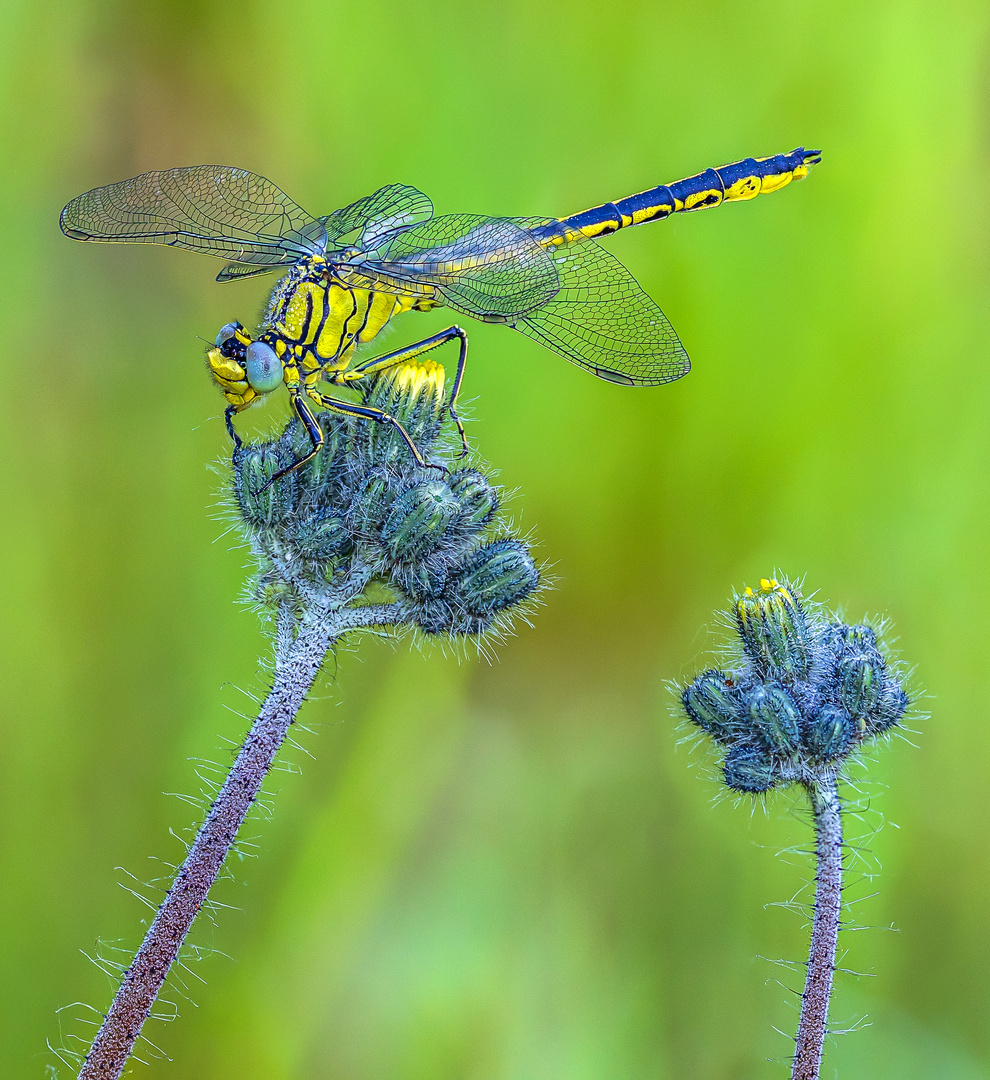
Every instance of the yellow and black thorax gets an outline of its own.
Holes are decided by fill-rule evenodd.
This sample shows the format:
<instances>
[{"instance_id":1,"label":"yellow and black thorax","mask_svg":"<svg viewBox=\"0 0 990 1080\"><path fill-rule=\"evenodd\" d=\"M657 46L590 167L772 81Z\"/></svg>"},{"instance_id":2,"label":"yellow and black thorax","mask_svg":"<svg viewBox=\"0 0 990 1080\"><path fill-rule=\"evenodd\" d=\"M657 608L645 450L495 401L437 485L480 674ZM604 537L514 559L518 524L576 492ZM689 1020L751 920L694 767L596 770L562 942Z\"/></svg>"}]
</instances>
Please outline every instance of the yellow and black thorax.
<instances>
[{"instance_id":1,"label":"yellow and black thorax","mask_svg":"<svg viewBox=\"0 0 990 1080\"><path fill-rule=\"evenodd\" d=\"M333 375L347 371L357 346L372 341L395 315L411 310L428 310L438 302L429 295L406 296L347 283L334 272L334 263L318 255L300 261L276 284L257 335L252 337L237 323L227 324L219 333L215 347L207 354L210 370L230 403L242 409L283 382L291 389L314 385L321 380L337 381Z\"/></svg>"},{"instance_id":2,"label":"yellow and black thorax","mask_svg":"<svg viewBox=\"0 0 990 1080\"><path fill-rule=\"evenodd\" d=\"M417 298L402 298L394 294L344 283L334 272L332 264L318 255L298 263L274 288L260 330L259 339L269 342L282 359L287 353L310 370L322 369L328 371L346 369L356 345L372 341L395 314L411 308Z\"/></svg>"}]
</instances>

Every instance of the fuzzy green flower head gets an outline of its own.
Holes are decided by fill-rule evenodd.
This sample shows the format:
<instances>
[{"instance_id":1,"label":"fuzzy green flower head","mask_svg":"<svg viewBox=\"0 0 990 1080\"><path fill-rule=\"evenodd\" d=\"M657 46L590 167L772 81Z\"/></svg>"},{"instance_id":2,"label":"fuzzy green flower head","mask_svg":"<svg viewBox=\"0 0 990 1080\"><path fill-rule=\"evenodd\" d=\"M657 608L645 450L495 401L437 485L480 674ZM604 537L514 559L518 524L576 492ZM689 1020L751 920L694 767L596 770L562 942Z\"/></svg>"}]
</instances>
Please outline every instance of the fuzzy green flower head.
<instances>
[{"instance_id":1,"label":"fuzzy green flower head","mask_svg":"<svg viewBox=\"0 0 990 1080\"><path fill-rule=\"evenodd\" d=\"M846 625L825 610L805 604L795 583L763 578L758 589L747 588L732 601L732 622L738 644L739 662L727 670L706 670L681 691L681 704L689 720L727 751L722 768L726 785L735 790L761 794L779 785L812 780L825 768L837 769L864 744L891 729L902 717L910 703L899 674L881 650L875 630L865 625Z\"/></svg>"},{"instance_id":2,"label":"fuzzy green flower head","mask_svg":"<svg viewBox=\"0 0 990 1080\"><path fill-rule=\"evenodd\" d=\"M802 607L789 588L773 579L762 579L757 594L748 586L734 604L736 622L743 647L753 664L770 677L804 677L807 673L811 658L809 631Z\"/></svg>"},{"instance_id":3,"label":"fuzzy green flower head","mask_svg":"<svg viewBox=\"0 0 990 1080\"><path fill-rule=\"evenodd\" d=\"M266 487L275 473L305 456L311 444L298 419L290 422L275 440L241 446L234 454L233 486L239 520L262 565L260 596L267 596L274 580L291 582L303 594L346 580L359 582L366 593L394 605L397 620L415 625L428 635L479 635L503 625L530 600L540 585L540 573L527 544L505 524L499 525L500 492L482 469L464 466L450 453L444 431L444 371L440 365L428 361L403 364L378 375L367 392L364 403L398 420L429 465L418 466L399 430L392 424L327 412L316 417L326 442L314 459Z\"/></svg>"}]
</instances>

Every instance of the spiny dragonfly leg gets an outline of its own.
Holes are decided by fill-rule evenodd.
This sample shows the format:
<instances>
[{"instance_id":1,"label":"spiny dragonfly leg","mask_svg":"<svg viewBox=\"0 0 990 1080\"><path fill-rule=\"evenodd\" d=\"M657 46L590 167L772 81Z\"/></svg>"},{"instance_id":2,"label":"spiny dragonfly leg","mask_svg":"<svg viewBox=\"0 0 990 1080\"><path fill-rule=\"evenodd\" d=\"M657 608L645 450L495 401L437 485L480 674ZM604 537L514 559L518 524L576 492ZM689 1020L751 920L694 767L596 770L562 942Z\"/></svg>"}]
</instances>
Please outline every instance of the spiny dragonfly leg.
<instances>
[{"instance_id":1,"label":"spiny dragonfly leg","mask_svg":"<svg viewBox=\"0 0 990 1080\"><path fill-rule=\"evenodd\" d=\"M460 341L459 355L456 372L447 401L444 407L456 427L462 442L462 457L468 453L469 449L463 425L456 411L456 403L463 379L468 349L468 338L466 332L458 326L454 325L430 337L380 357L374 358L336 375L335 381L350 382L372 375L420 356L456 338Z\"/></svg>"},{"instance_id":2,"label":"spiny dragonfly leg","mask_svg":"<svg viewBox=\"0 0 990 1080\"><path fill-rule=\"evenodd\" d=\"M390 425L396 430L420 467L438 470L445 477L449 471L443 466L430 463L424 457L399 420L382 410L371 406L359 404L319 393L314 390L309 390L310 395L318 399L323 406L336 412Z\"/></svg>"},{"instance_id":3,"label":"spiny dragonfly leg","mask_svg":"<svg viewBox=\"0 0 990 1080\"><path fill-rule=\"evenodd\" d=\"M449 329L460 338L460 346L457 366L446 408L450 417L455 424L462 443L461 457L465 456L470 452L464 428L456 409L456 404L463 380L468 350L468 336L460 327L454 326Z\"/></svg>"},{"instance_id":4,"label":"spiny dragonfly leg","mask_svg":"<svg viewBox=\"0 0 990 1080\"><path fill-rule=\"evenodd\" d=\"M233 423L233 417L238 410L236 405L231 404L225 409L224 417L227 431L235 445L235 448L240 448L243 442L237 433Z\"/></svg>"},{"instance_id":5,"label":"spiny dragonfly leg","mask_svg":"<svg viewBox=\"0 0 990 1080\"><path fill-rule=\"evenodd\" d=\"M313 445L312 450L303 457L292 464L276 472L255 494L261 494L283 477L299 468L314 458L324 446L325 439L321 428L305 400L298 392L290 393L292 405L311 440Z\"/></svg>"}]
</instances>

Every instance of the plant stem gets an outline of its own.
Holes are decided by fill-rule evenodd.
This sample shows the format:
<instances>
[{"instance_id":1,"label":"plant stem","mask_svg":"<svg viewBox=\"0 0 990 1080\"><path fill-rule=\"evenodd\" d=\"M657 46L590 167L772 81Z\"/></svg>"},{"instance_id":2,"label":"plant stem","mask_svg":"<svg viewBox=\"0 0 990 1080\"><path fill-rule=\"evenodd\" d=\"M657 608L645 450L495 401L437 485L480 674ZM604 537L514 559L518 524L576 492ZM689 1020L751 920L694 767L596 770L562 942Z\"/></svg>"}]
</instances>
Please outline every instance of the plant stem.
<instances>
[{"instance_id":1,"label":"plant stem","mask_svg":"<svg viewBox=\"0 0 990 1080\"><path fill-rule=\"evenodd\" d=\"M286 608L280 612L273 684L214 802L120 986L81 1069L77 1080L115 1080L120 1076L169 971L226 858L299 709L316 678L330 646L345 630L387 622L392 612L387 605L320 612L302 620L297 633Z\"/></svg>"},{"instance_id":2,"label":"plant stem","mask_svg":"<svg viewBox=\"0 0 990 1080\"><path fill-rule=\"evenodd\" d=\"M840 804L834 771L830 770L806 785L813 812L816 837L817 873L810 951L792 1071L792 1080L818 1080L827 1025L840 921L842 877L842 828Z\"/></svg>"}]
</instances>

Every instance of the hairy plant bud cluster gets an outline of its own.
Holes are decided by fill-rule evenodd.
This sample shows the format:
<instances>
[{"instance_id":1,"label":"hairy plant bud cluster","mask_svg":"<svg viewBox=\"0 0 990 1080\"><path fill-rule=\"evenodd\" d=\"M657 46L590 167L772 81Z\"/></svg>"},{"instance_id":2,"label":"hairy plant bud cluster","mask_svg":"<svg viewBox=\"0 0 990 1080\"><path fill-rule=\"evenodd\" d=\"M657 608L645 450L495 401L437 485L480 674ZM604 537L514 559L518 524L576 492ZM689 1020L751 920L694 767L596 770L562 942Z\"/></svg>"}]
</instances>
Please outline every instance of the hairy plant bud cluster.
<instances>
[{"instance_id":1,"label":"hairy plant bud cluster","mask_svg":"<svg viewBox=\"0 0 990 1080\"><path fill-rule=\"evenodd\" d=\"M734 600L733 622L743 652L743 664L729 672L706 670L681 692L681 701L689 719L727 750L723 767L725 783L734 790L761 794L780 784L810 779L825 766L834 767L864 743L893 727L910 704L900 681L880 651L875 631L866 625L846 625L804 605L795 586L763 578L758 592L748 588Z\"/></svg>"},{"instance_id":2,"label":"hairy plant bud cluster","mask_svg":"<svg viewBox=\"0 0 990 1080\"><path fill-rule=\"evenodd\" d=\"M386 586L394 599L402 600L404 618L429 634L481 634L534 593L541 579L527 544L509 532L493 533L500 504L499 492L480 469L452 466L438 442L442 420L444 368L429 361L402 365L377 375L364 403L397 419L432 467L418 466L400 432L391 424L326 412L316 417L325 436L325 445L312 461L265 487L274 473L307 455L313 444L299 420L290 422L278 439L239 447L234 455L234 490L241 519L255 544L276 563L289 563L305 576L327 582L347 569Z\"/></svg>"}]
</instances>

